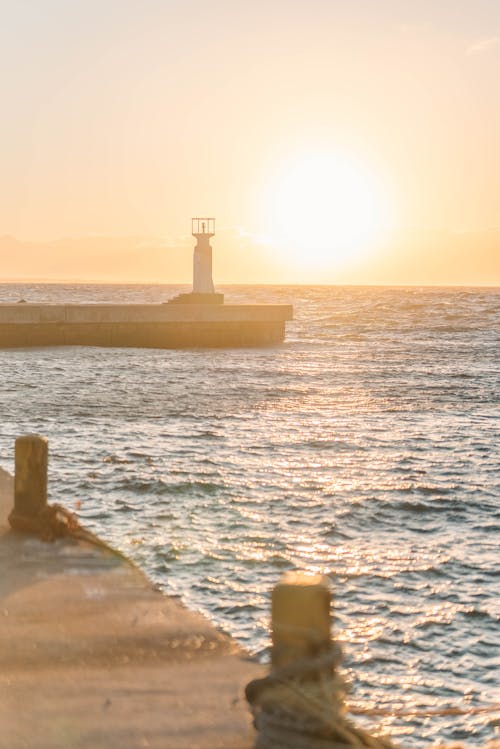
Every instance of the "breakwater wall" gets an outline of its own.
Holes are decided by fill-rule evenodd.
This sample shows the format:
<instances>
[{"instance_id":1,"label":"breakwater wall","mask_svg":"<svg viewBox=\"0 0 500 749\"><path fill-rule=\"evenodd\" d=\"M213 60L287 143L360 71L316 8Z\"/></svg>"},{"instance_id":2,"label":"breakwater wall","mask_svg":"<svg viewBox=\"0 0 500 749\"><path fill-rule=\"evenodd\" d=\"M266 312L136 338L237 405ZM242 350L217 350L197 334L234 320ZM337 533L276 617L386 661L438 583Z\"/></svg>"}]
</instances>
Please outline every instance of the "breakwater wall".
<instances>
[{"instance_id":1,"label":"breakwater wall","mask_svg":"<svg viewBox=\"0 0 500 749\"><path fill-rule=\"evenodd\" d=\"M171 348L263 346L279 343L285 338L285 321L292 319L293 310L291 305L130 304L125 305L107 304L58 305L18 303L14 304L0 304L0 348L72 345L120 347Z\"/></svg>"}]
</instances>

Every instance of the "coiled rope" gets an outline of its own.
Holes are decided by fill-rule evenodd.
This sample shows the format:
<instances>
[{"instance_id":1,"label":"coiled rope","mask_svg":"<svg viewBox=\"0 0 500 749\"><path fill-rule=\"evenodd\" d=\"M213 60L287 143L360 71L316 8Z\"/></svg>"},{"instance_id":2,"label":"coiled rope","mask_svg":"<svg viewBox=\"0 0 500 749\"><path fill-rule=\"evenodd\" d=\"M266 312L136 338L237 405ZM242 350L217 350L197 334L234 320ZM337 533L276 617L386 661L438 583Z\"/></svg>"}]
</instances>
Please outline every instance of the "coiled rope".
<instances>
[{"instance_id":1,"label":"coiled rope","mask_svg":"<svg viewBox=\"0 0 500 749\"><path fill-rule=\"evenodd\" d=\"M350 709L345 706L346 685L343 679L335 669L342 661L342 652L340 646L332 641L329 650L314 657L308 657L281 668L274 668L267 677L251 681L246 688L246 696L251 708L258 737L254 749L345 749L367 747L374 749L397 749L398 745L386 737L376 736L357 726L347 718L345 714L405 718L492 713L500 713L500 704L462 708L424 709L403 708L399 709L356 708Z\"/></svg>"},{"instance_id":2,"label":"coiled rope","mask_svg":"<svg viewBox=\"0 0 500 749\"><path fill-rule=\"evenodd\" d=\"M50 542L62 537L73 536L83 530L79 524L78 520L75 514L70 512L60 505L54 504L45 506L37 514L31 515L25 515L17 512L14 508L9 516L9 522L13 530L27 534L36 536L45 541Z\"/></svg>"},{"instance_id":3,"label":"coiled rope","mask_svg":"<svg viewBox=\"0 0 500 749\"><path fill-rule=\"evenodd\" d=\"M344 680L335 669L342 661L342 651L337 643L331 643L328 650L313 657L308 657L281 668L274 668L268 677L251 681L246 688L246 696L251 708L258 736L255 749L347 749L351 747L369 747L373 749L396 749L396 745L387 738L377 737L358 727L345 717L346 710L344 700L346 690Z\"/></svg>"},{"instance_id":4,"label":"coiled rope","mask_svg":"<svg viewBox=\"0 0 500 749\"><path fill-rule=\"evenodd\" d=\"M46 542L52 542L60 538L71 538L84 541L109 552L125 561L132 566L135 565L123 554L80 525L77 515L58 504L46 505L37 515L25 515L18 513L13 508L8 519L12 529L18 532L35 536Z\"/></svg>"}]
</instances>

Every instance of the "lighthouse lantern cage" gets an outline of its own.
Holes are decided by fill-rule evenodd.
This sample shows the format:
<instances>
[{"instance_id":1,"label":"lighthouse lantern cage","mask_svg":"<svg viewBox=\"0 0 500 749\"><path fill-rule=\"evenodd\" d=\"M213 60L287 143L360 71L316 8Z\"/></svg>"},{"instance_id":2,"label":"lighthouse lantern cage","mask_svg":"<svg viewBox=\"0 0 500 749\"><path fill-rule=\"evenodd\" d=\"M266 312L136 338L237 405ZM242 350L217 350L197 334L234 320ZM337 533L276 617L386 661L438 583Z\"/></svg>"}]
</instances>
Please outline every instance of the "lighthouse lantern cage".
<instances>
[{"instance_id":1,"label":"lighthouse lantern cage","mask_svg":"<svg viewBox=\"0 0 500 749\"><path fill-rule=\"evenodd\" d=\"M194 237L205 236L212 237L215 233L215 218L206 218L196 217L192 219L192 233Z\"/></svg>"}]
</instances>

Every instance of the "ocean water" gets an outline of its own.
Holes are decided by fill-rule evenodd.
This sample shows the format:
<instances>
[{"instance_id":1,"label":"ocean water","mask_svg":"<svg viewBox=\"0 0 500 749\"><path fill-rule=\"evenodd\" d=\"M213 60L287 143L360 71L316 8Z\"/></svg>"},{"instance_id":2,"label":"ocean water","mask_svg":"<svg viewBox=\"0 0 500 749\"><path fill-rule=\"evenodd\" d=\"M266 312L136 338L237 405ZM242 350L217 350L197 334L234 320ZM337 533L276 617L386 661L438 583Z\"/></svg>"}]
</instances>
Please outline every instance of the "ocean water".
<instances>
[{"instance_id":1,"label":"ocean water","mask_svg":"<svg viewBox=\"0 0 500 749\"><path fill-rule=\"evenodd\" d=\"M334 592L335 636L344 644L346 676L352 684L351 704L358 708L417 709L474 708L500 701L499 681L500 371L500 289L233 286L225 289L227 301L293 302L296 319L288 325L286 343L274 348L166 351L138 349L56 348L0 351L0 465L12 471L14 438L31 430L50 437L50 498L76 510L85 524L134 559L160 587L211 618L262 659L268 651L270 591L285 570L300 568L330 575ZM499 714L471 713L464 715L403 718L393 715L372 719L408 745L457 740L478 744L497 735ZM0 301L62 301L159 302L181 290L168 286L2 285Z\"/></svg>"}]
</instances>

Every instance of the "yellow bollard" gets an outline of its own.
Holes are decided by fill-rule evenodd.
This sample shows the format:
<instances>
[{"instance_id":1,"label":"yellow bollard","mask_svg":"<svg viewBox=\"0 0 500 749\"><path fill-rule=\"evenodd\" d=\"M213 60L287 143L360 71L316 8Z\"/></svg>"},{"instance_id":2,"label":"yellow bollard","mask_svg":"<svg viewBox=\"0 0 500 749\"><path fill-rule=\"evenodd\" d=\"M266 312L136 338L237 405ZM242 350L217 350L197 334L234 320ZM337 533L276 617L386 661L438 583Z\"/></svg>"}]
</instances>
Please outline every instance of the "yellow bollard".
<instances>
[{"instance_id":1,"label":"yellow bollard","mask_svg":"<svg viewBox=\"0 0 500 749\"><path fill-rule=\"evenodd\" d=\"M329 580L323 576L301 572L291 572L285 574L280 582L275 587L272 594L272 668L277 669L308 657L314 657L329 650L331 643L331 592Z\"/></svg>"}]
</instances>

